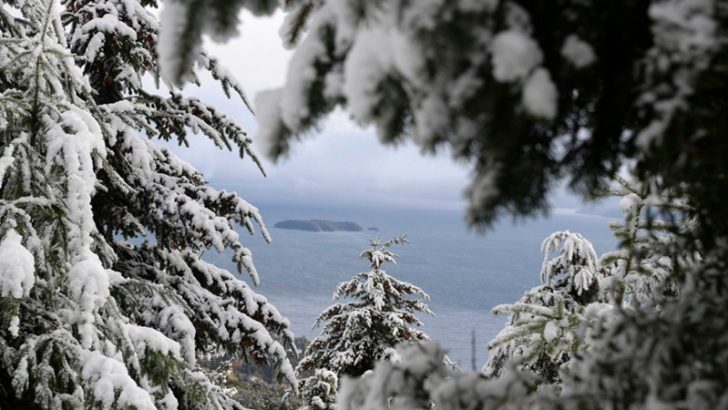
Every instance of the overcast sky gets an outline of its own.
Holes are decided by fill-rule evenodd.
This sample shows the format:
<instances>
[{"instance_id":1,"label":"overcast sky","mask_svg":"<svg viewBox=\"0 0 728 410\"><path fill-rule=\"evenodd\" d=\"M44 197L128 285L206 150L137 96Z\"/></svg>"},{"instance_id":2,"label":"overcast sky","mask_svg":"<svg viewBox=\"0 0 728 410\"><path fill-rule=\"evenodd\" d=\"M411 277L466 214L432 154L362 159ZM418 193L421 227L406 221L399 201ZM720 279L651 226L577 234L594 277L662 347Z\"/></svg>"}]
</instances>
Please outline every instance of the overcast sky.
<instances>
[{"instance_id":1,"label":"overcast sky","mask_svg":"<svg viewBox=\"0 0 728 410\"><path fill-rule=\"evenodd\" d=\"M464 209L465 205L462 193L468 181L468 166L453 161L446 152L425 156L411 143L396 147L380 145L373 130L360 128L351 122L345 113L337 112L329 118L320 132L295 145L290 157L275 164L263 160L268 177L264 179L249 159L241 160L234 154L218 150L203 137L190 138L191 149L172 148L176 153L196 167L217 187L235 190L243 197L256 204L317 205L363 205L395 206L437 209ZM283 18L280 13L271 18L254 18L245 14L238 38L225 44L207 43L207 50L221 62L239 81L252 101L258 91L281 86L284 82L290 53L281 46L278 31ZM202 78L203 88L187 86L186 93L203 97L205 101L222 110L237 120L254 136L256 123L239 100L227 100L215 83L208 78ZM559 207L575 207L579 204L573 198L560 196Z\"/></svg>"}]
</instances>

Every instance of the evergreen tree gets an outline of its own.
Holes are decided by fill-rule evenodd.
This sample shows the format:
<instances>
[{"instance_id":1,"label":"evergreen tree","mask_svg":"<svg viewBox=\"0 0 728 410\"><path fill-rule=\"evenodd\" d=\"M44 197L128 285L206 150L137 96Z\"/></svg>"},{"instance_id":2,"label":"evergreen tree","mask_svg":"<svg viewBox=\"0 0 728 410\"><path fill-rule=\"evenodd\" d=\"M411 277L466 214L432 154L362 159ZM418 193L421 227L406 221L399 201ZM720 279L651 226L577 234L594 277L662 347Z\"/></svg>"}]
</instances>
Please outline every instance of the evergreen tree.
<instances>
[{"instance_id":1,"label":"evergreen tree","mask_svg":"<svg viewBox=\"0 0 728 410\"><path fill-rule=\"evenodd\" d=\"M678 408L710 409L728 406L728 394L723 387L728 383L728 373L719 358L728 354L727 327L720 310L728 308L728 301L725 297L725 261L721 248L697 251L687 242L692 240L698 221L686 200L667 200L650 192L649 184L620 179L620 185L611 193L623 196L620 205L624 213L624 222L611 224L612 230L622 243L619 250L603 254L599 262L608 278L603 284L603 297L614 309L593 323L584 334L584 343L589 346L588 353L569 363L569 371L565 374L564 387L574 406L588 407L629 408L638 403L644 407L662 405ZM656 212L665 218L653 217Z\"/></svg>"},{"instance_id":2,"label":"evergreen tree","mask_svg":"<svg viewBox=\"0 0 728 410\"><path fill-rule=\"evenodd\" d=\"M603 254L600 258L600 265L604 276L611 278L606 284L608 288L602 291L603 299L614 304L641 310L659 310L661 306L672 301L678 292L677 271L684 269L688 263L684 258L701 260L700 254L688 250L675 252L674 248L685 241L695 227L696 221L691 215L691 206L684 200L675 199L669 200L663 195L652 195L647 184L618 177L618 185L608 191L609 195L620 197L619 205L623 213L623 222L611 222L610 227L615 237L620 243L620 249Z\"/></svg>"},{"instance_id":3,"label":"evergreen tree","mask_svg":"<svg viewBox=\"0 0 728 410\"><path fill-rule=\"evenodd\" d=\"M546 255L541 270L542 285L525 292L520 301L514 304L497 306L492 311L497 314L510 314L506 327L488 345L490 351L488 362L483 370L489 377L499 377L508 362L532 371L550 383L558 383L560 367L584 347L579 334L586 321L586 307L596 301L599 294L598 280L600 275L596 252L591 243L579 234L564 231L553 233L543 241L541 250ZM548 259L553 252L558 252L556 257Z\"/></svg>"},{"instance_id":4,"label":"evergreen tree","mask_svg":"<svg viewBox=\"0 0 728 410\"><path fill-rule=\"evenodd\" d=\"M383 264L390 262L394 263L396 255L389 249L393 246L406 243L405 237L397 237L389 241L371 240L370 248L362 252L361 257L370 262L370 270L356 275L350 281L339 284L334 294L334 300L344 298L345 302L333 305L320 314L316 321L316 325L325 323L320 335L311 342L297 368L298 375L302 375L315 369L328 369L338 375L358 376L373 368L377 360L390 357L394 353L394 349L400 342L428 340L428 335L416 328L422 324L415 314L420 313L432 314L425 302L430 298L423 290L409 283L400 281L386 273L382 268Z\"/></svg>"},{"instance_id":5,"label":"evergreen tree","mask_svg":"<svg viewBox=\"0 0 728 410\"><path fill-rule=\"evenodd\" d=\"M185 97L175 90L160 96L142 86L144 76L159 80L156 48L158 25L153 10L157 2L144 0L11 0L0 4L0 270L0 408L239 408L197 363L198 356L226 352L255 361L269 361L291 384L296 382L284 348L293 341L285 317L231 272L204 261L204 251L230 249L239 271L247 270L256 285L259 279L250 254L235 229L237 223L270 239L257 209L235 194L210 188L200 173L152 140L175 138L186 145L188 132L205 134L221 148L235 149L256 161L245 133L238 125L199 99ZM228 93L242 90L211 58L203 54L196 59L198 69L209 71Z\"/></svg>"}]
</instances>

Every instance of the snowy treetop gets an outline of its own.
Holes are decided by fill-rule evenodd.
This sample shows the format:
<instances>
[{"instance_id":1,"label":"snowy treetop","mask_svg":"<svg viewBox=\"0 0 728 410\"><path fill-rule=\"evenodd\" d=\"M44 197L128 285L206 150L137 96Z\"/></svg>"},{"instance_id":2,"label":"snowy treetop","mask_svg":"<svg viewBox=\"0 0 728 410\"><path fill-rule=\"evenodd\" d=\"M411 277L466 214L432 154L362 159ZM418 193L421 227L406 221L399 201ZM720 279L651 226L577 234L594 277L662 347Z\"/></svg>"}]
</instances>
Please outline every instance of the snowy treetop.
<instances>
[{"instance_id":1,"label":"snowy treetop","mask_svg":"<svg viewBox=\"0 0 728 410\"><path fill-rule=\"evenodd\" d=\"M405 237L401 236L387 241L371 240L370 247L360 254L370 263L371 270L357 274L351 280L339 284L334 293L334 300L344 300L325 309L316 320L316 326L323 326L321 334L312 342L298 366L298 373L311 369L326 368L340 374L359 375L372 368L375 361L394 353L394 348L400 341L427 340L428 336L419 328L422 324L415 314L421 313L432 314L426 303L429 299L429 295L413 284L401 281L391 276L381 269L383 264L389 262L395 263L396 255L389 249L393 246L407 243Z\"/></svg>"}]
</instances>

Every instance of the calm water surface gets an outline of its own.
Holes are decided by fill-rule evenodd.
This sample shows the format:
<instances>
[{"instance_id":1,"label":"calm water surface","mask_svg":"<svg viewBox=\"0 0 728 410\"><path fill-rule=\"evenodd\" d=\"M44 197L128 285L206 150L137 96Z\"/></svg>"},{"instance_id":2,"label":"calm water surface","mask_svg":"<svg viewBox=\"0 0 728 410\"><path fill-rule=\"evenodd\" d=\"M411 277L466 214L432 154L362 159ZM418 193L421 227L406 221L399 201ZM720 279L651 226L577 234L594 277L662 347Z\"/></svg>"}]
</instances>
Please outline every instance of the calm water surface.
<instances>
[{"instance_id":1,"label":"calm water surface","mask_svg":"<svg viewBox=\"0 0 728 410\"><path fill-rule=\"evenodd\" d=\"M608 228L608 222L614 218L575 214L556 214L547 218L518 223L503 222L484 235L468 230L463 222L462 213L451 211L420 211L369 209L343 209L270 207L260 206L261 211L273 237L273 243L267 245L259 235L252 237L241 231L244 244L251 249L262 282L257 290L268 298L291 322L291 327L295 334L314 338L320 330L311 328L316 316L331 303L332 292L338 283L349 279L356 273L368 270L368 264L357 256L368 244L369 239L378 236L387 239L395 235L406 234L411 243L394 249L399 256L397 265L388 264L385 268L389 274L420 286L431 296L430 306L436 317L422 316L425 331L448 349L451 358L466 368L470 367L472 330L476 337L476 359L479 367L484 363L487 353L486 344L503 326L506 318L493 316L489 311L493 306L517 300L524 291L539 284L539 271L543 258L539 250L542 239L555 230L568 230L581 233L593 243L598 254L615 248L616 243ZM365 227L377 227L380 231L316 233L277 229L272 226L280 220L313 218L354 221ZM211 252L205 257L232 270L228 257Z\"/></svg>"}]
</instances>

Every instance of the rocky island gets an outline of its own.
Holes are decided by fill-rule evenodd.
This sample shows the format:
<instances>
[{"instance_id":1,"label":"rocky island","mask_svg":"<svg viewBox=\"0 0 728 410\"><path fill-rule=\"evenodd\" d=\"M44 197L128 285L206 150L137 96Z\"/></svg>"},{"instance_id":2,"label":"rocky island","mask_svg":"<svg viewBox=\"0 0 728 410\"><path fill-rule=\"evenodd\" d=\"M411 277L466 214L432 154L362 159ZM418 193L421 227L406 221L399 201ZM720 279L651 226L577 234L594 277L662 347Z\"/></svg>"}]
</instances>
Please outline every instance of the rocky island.
<instances>
[{"instance_id":1,"label":"rocky island","mask_svg":"<svg viewBox=\"0 0 728 410\"><path fill-rule=\"evenodd\" d=\"M352 232L358 232L364 230L361 226L354 222L321 220L313 219L315 220L287 220L279 222L274 225L275 228L297 230L312 232L335 232L339 231Z\"/></svg>"}]
</instances>

